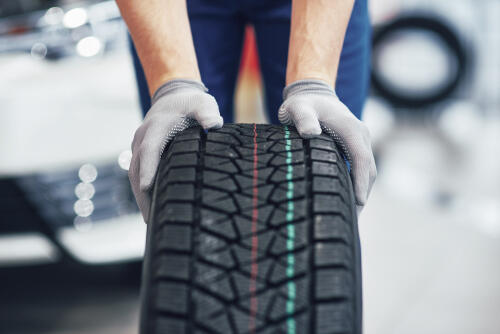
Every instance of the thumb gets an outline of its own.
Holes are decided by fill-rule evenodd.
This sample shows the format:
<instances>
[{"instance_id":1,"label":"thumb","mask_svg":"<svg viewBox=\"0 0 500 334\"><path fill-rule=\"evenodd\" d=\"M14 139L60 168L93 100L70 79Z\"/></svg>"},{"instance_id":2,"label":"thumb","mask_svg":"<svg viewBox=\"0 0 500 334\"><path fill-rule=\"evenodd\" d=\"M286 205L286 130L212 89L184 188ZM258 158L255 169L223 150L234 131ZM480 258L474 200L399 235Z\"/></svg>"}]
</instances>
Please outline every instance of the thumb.
<instances>
[{"instance_id":1,"label":"thumb","mask_svg":"<svg viewBox=\"0 0 500 334\"><path fill-rule=\"evenodd\" d=\"M289 105L287 108L289 115L301 137L305 138L309 138L320 135L322 131L320 124L318 120L317 115L313 107L306 104L300 104L296 105Z\"/></svg>"},{"instance_id":2,"label":"thumb","mask_svg":"<svg viewBox=\"0 0 500 334\"><path fill-rule=\"evenodd\" d=\"M361 213L364 208L364 205L356 205L356 212L358 217L358 219Z\"/></svg>"},{"instance_id":3,"label":"thumb","mask_svg":"<svg viewBox=\"0 0 500 334\"><path fill-rule=\"evenodd\" d=\"M202 103L200 105L195 111L194 116L198 123L206 130L214 128L221 128L223 125L223 120L220 115L218 106L216 101L214 97L207 94L208 99Z\"/></svg>"}]
</instances>

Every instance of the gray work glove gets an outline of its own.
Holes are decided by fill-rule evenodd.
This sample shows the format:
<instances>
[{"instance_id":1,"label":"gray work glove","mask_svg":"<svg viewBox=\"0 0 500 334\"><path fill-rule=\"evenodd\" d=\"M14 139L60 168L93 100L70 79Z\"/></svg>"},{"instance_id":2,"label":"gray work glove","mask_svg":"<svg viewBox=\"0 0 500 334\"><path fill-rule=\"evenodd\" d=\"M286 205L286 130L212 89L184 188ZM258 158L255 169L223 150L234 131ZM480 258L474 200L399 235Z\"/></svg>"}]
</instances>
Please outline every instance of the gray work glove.
<instances>
[{"instance_id":1,"label":"gray work glove","mask_svg":"<svg viewBox=\"0 0 500 334\"><path fill-rule=\"evenodd\" d=\"M284 101L279 110L278 119L284 124L295 125L300 135L304 138L308 138L322 134L322 130L332 136L343 152L351 167L351 176L354 188L357 211L358 215L366 203L377 173L374 157L372 152L369 132L366 126L354 116L344 104L339 100L334 91L326 82L319 80L299 80L285 87L283 94Z\"/></svg>"},{"instance_id":2,"label":"gray work glove","mask_svg":"<svg viewBox=\"0 0 500 334\"><path fill-rule=\"evenodd\" d=\"M146 115L142 125L136 130L132 144L132 158L128 174L136 200L145 221L148 222L151 203L151 191L161 156L168 142L179 132L193 125L200 124L204 129L219 128L223 126L223 120L220 115L217 103L213 96L209 95L205 86L199 81L180 79L175 79L163 84L155 93L152 99L152 106Z\"/></svg>"}]
</instances>

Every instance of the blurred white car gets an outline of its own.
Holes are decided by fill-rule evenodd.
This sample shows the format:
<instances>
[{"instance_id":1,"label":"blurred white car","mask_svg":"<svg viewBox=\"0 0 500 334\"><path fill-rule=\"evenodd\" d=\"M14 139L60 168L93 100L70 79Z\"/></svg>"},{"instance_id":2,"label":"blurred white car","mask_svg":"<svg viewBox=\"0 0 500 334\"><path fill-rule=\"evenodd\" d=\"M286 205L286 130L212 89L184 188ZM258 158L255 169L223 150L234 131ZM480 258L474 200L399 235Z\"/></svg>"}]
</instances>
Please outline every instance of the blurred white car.
<instances>
[{"instance_id":1,"label":"blurred white car","mask_svg":"<svg viewBox=\"0 0 500 334\"><path fill-rule=\"evenodd\" d=\"M131 154L129 148L133 133L140 121L140 116L131 61L127 52L126 33L123 23L115 18L91 26L87 23L97 19L91 10L104 16L105 10L95 11L93 7L53 8L28 14L41 20L49 13L60 15L59 21L47 31L39 31L35 34L0 35L0 167L0 266L21 265L62 261L74 261L84 264L109 264L119 262L136 261L142 259L146 227L139 213L129 186L127 171ZM66 53L56 61L48 61L44 57L57 43ZM71 38L49 44L51 32L65 28ZM119 15L113 1L91 4L106 9L108 14L113 10ZM77 35L75 31L87 24L87 35ZM0 20L0 27L6 28L5 21L13 22L11 17ZM113 35L101 35L99 31L113 31ZM88 44L82 48L81 40L86 38ZM44 52L32 51L36 45Z\"/></svg>"}]
</instances>

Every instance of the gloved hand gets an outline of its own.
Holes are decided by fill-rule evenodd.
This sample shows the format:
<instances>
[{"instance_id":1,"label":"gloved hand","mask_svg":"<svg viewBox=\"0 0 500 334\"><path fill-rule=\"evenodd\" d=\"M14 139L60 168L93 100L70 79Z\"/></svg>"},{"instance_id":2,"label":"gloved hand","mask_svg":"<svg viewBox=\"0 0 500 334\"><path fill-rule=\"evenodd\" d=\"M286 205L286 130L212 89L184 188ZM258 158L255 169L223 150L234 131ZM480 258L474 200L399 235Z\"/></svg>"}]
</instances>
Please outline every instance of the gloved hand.
<instances>
[{"instance_id":1,"label":"gloved hand","mask_svg":"<svg viewBox=\"0 0 500 334\"><path fill-rule=\"evenodd\" d=\"M300 135L305 138L310 138L321 134L322 130L332 136L343 152L351 167L351 176L353 183L358 216L367 200L377 173L371 146L369 131L365 125L355 117L343 103L339 100L334 91L326 82L319 80L299 80L285 87L283 94L284 101L279 110L278 119L284 124L294 124Z\"/></svg>"},{"instance_id":2,"label":"gloved hand","mask_svg":"<svg viewBox=\"0 0 500 334\"><path fill-rule=\"evenodd\" d=\"M199 81L180 79L175 79L165 83L156 91L152 99L152 106L146 115L142 125L136 130L132 144L132 158L128 174L136 200L145 221L148 222L151 203L151 191L161 156L168 142L179 132L198 123L205 129L218 128L222 127L223 122L215 98L207 93L207 88Z\"/></svg>"}]
</instances>

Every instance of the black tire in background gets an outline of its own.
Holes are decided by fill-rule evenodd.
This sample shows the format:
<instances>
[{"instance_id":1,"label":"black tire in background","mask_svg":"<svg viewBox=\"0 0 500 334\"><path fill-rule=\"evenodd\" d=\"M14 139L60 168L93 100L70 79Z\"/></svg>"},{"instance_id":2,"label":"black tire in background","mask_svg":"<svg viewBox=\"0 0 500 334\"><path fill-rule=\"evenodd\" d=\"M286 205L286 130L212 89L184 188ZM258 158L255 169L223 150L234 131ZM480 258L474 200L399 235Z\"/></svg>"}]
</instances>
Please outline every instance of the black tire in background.
<instances>
[{"instance_id":1,"label":"black tire in background","mask_svg":"<svg viewBox=\"0 0 500 334\"><path fill-rule=\"evenodd\" d=\"M441 18L431 16L423 14L403 16L397 18L382 26L375 29L373 39L373 53L371 80L373 88L384 98L397 107L420 108L431 105L446 99L459 87L465 76L468 65L468 55L457 32ZM431 34L440 42L454 60L452 64L448 64L452 69L451 75L445 79L439 87L433 91L426 94L419 94L396 87L386 80L376 65L377 63L377 54L379 49L388 39L401 32L416 32L414 31L425 32Z\"/></svg>"},{"instance_id":2,"label":"black tire in background","mask_svg":"<svg viewBox=\"0 0 500 334\"><path fill-rule=\"evenodd\" d=\"M314 139L302 140L293 127L246 124L228 124L221 129L205 133L199 127L191 128L176 136L162 158L154 188L144 264L142 289L141 334L202 333L318 333L360 334L362 316L360 247L352 187L345 163L331 138L325 135Z\"/></svg>"}]
</instances>

